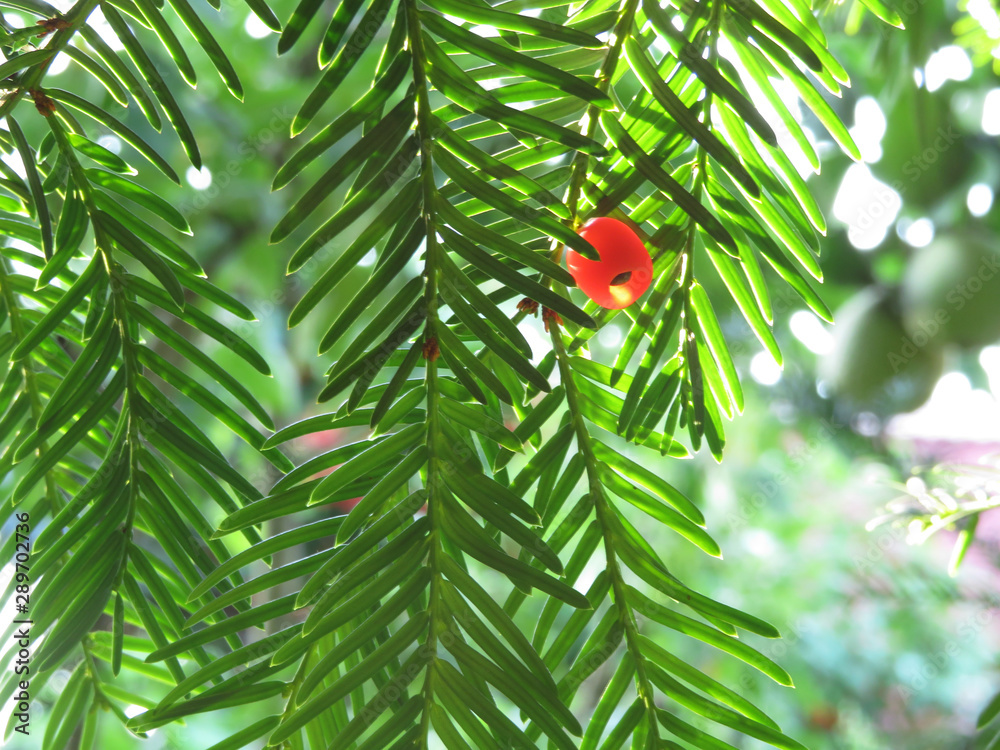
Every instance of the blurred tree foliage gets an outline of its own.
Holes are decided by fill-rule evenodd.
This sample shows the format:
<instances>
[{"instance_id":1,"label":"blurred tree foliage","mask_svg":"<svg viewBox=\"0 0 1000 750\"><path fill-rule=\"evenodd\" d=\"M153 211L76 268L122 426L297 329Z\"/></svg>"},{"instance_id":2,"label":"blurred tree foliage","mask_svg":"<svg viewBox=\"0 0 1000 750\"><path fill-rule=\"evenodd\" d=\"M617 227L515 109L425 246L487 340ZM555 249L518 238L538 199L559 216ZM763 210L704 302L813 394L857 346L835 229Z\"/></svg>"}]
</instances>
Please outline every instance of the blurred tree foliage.
<instances>
[{"instance_id":1,"label":"blurred tree foliage","mask_svg":"<svg viewBox=\"0 0 1000 750\"><path fill-rule=\"evenodd\" d=\"M982 201L1000 182L1000 105L994 69L1000 22L990 3L698 3L526 1L218 2L209 7L117 0L52 7L36 0L3 1L7 128L2 131L0 468L5 550L13 548L19 513L31 515L31 613L36 621L30 738L5 727L10 748L148 748L333 747L987 748L995 733L975 727L997 684L990 555L948 578L949 542L914 551L896 525L864 529L923 457L884 438L886 419L923 401L940 372L959 369L984 386L977 355L1000 321L995 287L914 289L931 278L975 278L978 264L910 273L928 240L996 247L997 218ZM554 264L579 222L595 214L633 218L655 256L657 281L644 302L617 316L587 304ZM834 347L825 368L791 318L813 325L859 294L876 294L888 337L864 347L875 368ZM545 327L515 306L533 292L563 320ZM971 301L985 333L935 319L958 317ZM828 362L866 382L835 389ZM3 704L17 691L5 646ZM430 337L444 356L424 364Z\"/></svg>"}]
</instances>

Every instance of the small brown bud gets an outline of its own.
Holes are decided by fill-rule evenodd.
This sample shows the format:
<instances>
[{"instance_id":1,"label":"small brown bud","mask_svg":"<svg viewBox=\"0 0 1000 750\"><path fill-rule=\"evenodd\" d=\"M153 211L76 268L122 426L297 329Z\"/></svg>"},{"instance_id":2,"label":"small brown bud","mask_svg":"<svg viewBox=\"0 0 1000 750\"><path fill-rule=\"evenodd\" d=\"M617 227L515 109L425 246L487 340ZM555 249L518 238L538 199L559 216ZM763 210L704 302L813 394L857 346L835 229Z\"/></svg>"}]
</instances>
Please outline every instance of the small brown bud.
<instances>
[{"instance_id":1,"label":"small brown bud","mask_svg":"<svg viewBox=\"0 0 1000 750\"><path fill-rule=\"evenodd\" d=\"M422 350L424 359L430 361L434 361L438 358L440 351L437 338L435 337L430 337L424 341Z\"/></svg>"},{"instance_id":2,"label":"small brown bud","mask_svg":"<svg viewBox=\"0 0 1000 750\"><path fill-rule=\"evenodd\" d=\"M37 25L41 27L42 31L36 36L40 38L44 37L50 33L56 31L70 28L71 24L62 18L55 17L36 21Z\"/></svg>"},{"instance_id":3,"label":"small brown bud","mask_svg":"<svg viewBox=\"0 0 1000 750\"><path fill-rule=\"evenodd\" d=\"M526 313L537 316L539 303L528 297L523 297L517 304L517 309Z\"/></svg>"},{"instance_id":4,"label":"small brown bud","mask_svg":"<svg viewBox=\"0 0 1000 750\"><path fill-rule=\"evenodd\" d=\"M542 307L542 317L544 324L544 328L547 333L550 329L549 327L551 323L558 326L562 326L563 322L560 316L553 310L547 307Z\"/></svg>"},{"instance_id":5,"label":"small brown bud","mask_svg":"<svg viewBox=\"0 0 1000 750\"><path fill-rule=\"evenodd\" d=\"M55 102L49 97L41 91L37 89L31 89L29 92L34 102L37 111L43 116L47 117L54 113L55 109Z\"/></svg>"}]
</instances>

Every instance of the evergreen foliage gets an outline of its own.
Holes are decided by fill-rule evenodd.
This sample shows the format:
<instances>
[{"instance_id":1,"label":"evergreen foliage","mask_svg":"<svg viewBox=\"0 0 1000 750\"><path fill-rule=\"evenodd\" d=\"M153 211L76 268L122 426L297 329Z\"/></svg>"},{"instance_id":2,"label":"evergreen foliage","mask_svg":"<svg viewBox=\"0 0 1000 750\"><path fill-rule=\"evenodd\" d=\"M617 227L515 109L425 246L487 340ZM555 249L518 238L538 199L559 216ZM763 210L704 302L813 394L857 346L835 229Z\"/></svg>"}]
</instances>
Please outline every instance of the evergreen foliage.
<instances>
[{"instance_id":1,"label":"evergreen foliage","mask_svg":"<svg viewBox=\"0 0 1000 750\"><path fill-rule=\"evenodd\" d=\"M186 0L80 0L64 15L41 0L5 0L4 5L40 18L38 28L3 30L1 150L21 157L25 177L0 160L0 355L0 480L10 492L3 519L28 511L36 529L30 559L35 691L60 667L73 669L41 746L61 750L79 730L83 747L95 747L96 710L109 709L136 735L196 713L261 701L262 718L212 749L239 748L260 738L288 748L426 748L531 748L725 748L734 731L779 748L801 748L760 708L648 637L657 629L674 630L791 686L789 674L739 635L779 636L769 623L693 591L664 564L633 519L664 525L691 554L722 555L698 506L671 485L660 467L703 446L721 461L727 421L744 409L743 390L706 286L727 290L761 344L779 362L769 290L787 284L822 318L831 315L817 292L823 215L780 138L818 171L820 158L777 90L788 83L848 155L861 156L826 97L849 84L807 0L501 0L301 1L283 25L263 0L246 3L279 36L279 54L305 43L305 27L323 24L315 86L290 125L299 147L275 176L273 184L299 196L270 236L311 285L290 314L289 326L300 324L372 248L378 252L370 274L316 343L333 357L320 398L330 412L278 429L252 392L197 345L209 336L266 375L269 363L223 320L255 320L252 310L207 279L188 247L186 218L143 182L152 167L178 182L177 169L123 121L123 107L138 108L154 129L173 129L193 166L202 166L191 112L182 111L166 79L197 83L188 53L200 45L235 98L245 94L232 57ZM595 215L632 220L654 257L654 282L644 299L622 312L585 304L560 262L565 247L595 257L575 229ZM280 478L265 492L246 479L161 384L169 385L260 453ZM290 439L343 426L370 426L372 436L293 465L281 449ZM97 102L49 85L45 72L60 51L102 84L108 96ZM629 328L615 362L590 360L587 341L621 314ZM115 684L123 670L172 687L156 704ZM596 707L574 702L581 685L607 661L616 665ZM532 351L516 323L539 312L549 337L544 351ZM286 550L319 550L248 580L242 570ZM303 523L302 510L363 496L347 515ZM126 54L115 53L92 22L98 8ZM330 98L346 85L359 92L349 110L331 111ZM469 563L512 584L502 601ZM30 144L19 123L41 116L49 132ZM528 596L545 601L537 623L518 616ZM119 156L97 143L108 132L131 146ZM204 502L216 503L227 517L217 529L203 515ZM901 22L880 0L863 4L890 25ZM284 626L249 642L240 634L278 621ZM7 703L18 685L5 667L0 700ZM585 589L577 584L593 559L602 570ZM17 653L10 629L0 661L7 667ZM280 517L287 531L265 538L262 525ZM250 602L292 580L296 591ZM171 349L185 369L157 354L154 341ZM626 443L643 446L647 461L626 456ZM149 708L130 719L122 711L129 703Z\"/></svg>"}]
</instances>

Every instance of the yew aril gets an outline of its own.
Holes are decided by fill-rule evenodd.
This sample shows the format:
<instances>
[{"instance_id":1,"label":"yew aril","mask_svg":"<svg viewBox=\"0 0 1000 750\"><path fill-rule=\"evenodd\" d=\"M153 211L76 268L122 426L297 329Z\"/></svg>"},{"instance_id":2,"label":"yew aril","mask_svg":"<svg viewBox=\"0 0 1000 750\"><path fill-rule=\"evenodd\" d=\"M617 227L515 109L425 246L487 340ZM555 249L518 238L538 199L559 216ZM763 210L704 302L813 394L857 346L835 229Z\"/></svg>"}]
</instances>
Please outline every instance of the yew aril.
<instances>
[{"instance_id":1,"label":"yew aril","mask_svg":"<svg viewBox=\"0 0 1000 750\"><path fill-rule=\"evenodd\" d=\"M629 225L619 220L607 217L599 217L588 221L579 231L580 236L587 240L598 252L600 261L589 260L573 250L567 250L567 267L580 289L591 299L603 307L610 309L622 309L632 304L647 290L652 280L652 261L642 241Z\"/></svg>"}]
</instances>

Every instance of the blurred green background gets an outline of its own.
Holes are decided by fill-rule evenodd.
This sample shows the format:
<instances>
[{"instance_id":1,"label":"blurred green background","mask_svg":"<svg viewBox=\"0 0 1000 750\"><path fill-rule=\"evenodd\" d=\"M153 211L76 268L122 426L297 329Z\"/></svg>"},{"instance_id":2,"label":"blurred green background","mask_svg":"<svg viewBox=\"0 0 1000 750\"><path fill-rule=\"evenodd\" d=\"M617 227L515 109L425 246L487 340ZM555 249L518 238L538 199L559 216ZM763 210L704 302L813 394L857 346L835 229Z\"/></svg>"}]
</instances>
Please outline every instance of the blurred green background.
<instances>
[{"instance_id":1,"label":"blurred green background","mask_svg":"<svg viewBox=\"0 0 1000 750\"><path fill-rule=\"evenodd\" d=\"M1000 531L987 515L960 574L949 578L946 566L955 535L947 531L919 547L908 543L905 529L887 525L868 532L865 525L897 497L914 467L942 460L974 461L1000 448L1000 271L990 264L1000 236L1000 214L990 208L1000 180L1000 82L994 64L1000 56L1000 19L989 0L961 4L905 0L896 5L908 30L889 29L851 2L821 10L832 48L854 83L834 105L864 151L866 164L851 164L832 143L817 140L824 171L807 178L828 218L822 295L833 310L847 304L838 328L825 323L776 285L776 332L786 359L781 371L758 344L717 280L707 279L748 391L746 412L729 426L726 460L720 467L706 454L689 461L667 460L655 468L702 506L726 559L712 560L666 538L649 540L691 586L775 623L786 640L753 644L791 672L798 689L785 690L719 653L683 652L710 674L750 695L792 735L815 750L942 749L972 747L976 714L1000 686L997 659L1000 636L996 542ZM178 78L169 81L195 127L207 168L188 171L180 188L148 171L140 180L175 202L196 232L189 248L217 284L249 304L260 322L229 321L267 357L276 377L265 379L223 348L212 353L268 406L280 426L320 411L314 402L330 357L317 358L314 348L334 310L347 301L332 294L301 326L287 331L287 314L304 289L324 270L339 248L329 247L296 276L284 276L293 243L268 246L270 230L323 164L272 195L269 182L298 144L287 137L290 119L317 79L312 43L276 60L276 39L235 0L224 0L221 14L203 13L236 63L248 91L245 105L233 100L203 58L199 88L193 92ZM105 721L102 748L207 748L256 718L234 712L191 719L187 726L165 727L141 744ZM126 122L157 145L174 165L185 161L173 134L156 135L134 111ZM69 66L48 82L98 100L104 91ZM326 432L292 444L298 462L352 436ZM230 442L233 459L262 488L275 480L240 444ZM592 356L611 360L623 333L613 325L596 336ZM53 678L33 708L40 724L61 683ZM327 122L357 97L347 86L326 108ZM527 320L529 343L541 343L541 321ZM801 125L819 140L823 131L806 113ZM278 17L287 18L293 2L273 2ZM762 745L734 736L727 740L741 749ZM578 703L582 712L596 695L584 689ZM529 624L539 613L525 606L520 616ZM212 438L223 443L233 437L220 427ZM28 20L5 12L14 26ZM690 650L690 640L666 644Z\"/></svg>"}]
</instances>

